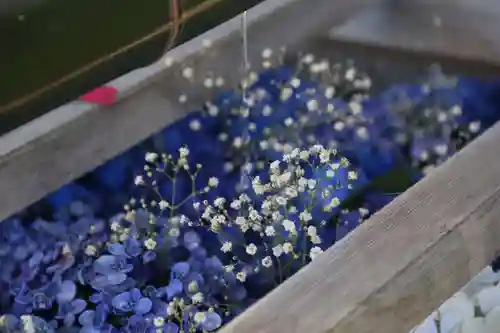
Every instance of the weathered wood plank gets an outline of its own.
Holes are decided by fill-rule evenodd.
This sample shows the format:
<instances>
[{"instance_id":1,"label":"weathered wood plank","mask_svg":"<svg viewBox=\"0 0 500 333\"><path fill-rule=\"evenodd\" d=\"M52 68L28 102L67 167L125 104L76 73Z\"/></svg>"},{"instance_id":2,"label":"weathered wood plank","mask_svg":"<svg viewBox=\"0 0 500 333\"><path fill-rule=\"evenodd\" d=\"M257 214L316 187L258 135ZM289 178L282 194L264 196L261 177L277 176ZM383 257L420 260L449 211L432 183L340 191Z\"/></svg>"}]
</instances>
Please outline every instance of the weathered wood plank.
<instances>
[{"instance_id":1,"label":"weathered wood plank","mask_svg":"<svg viewBox=\"0 0 500 333\"><path fill-rule=\"evenodd\" d=\"M497 33L500 29L500 2L492 0L442 0L438 1L430 0L413 1L409 0L384 1L380 6L367 8L351 18L344 24L331 29L330 36L333 40L379 46L388 48L445 55L454 58L487 61L493 63L500 63L500 39Z\"/></svg>"},{"instance_id":2,"label":"weathered wood plank","mask_svg":"<svg viewBox=\"0 0 500 333\"><path fill-rule=\"evenodd\" d=\"M235 83L241 53L240 36L240 18L235 18L172 50L167 55L175 64L168 69L163 60L149 66L132 72L111 82L110 85L119 89L121 101L110 108L99 108L76 101L65 105L5 135L0 138L0 191L3 195L0 205L0 221L24 208L65 184L79 177L184 115L194 107L200 106L206 97L201 82L195 85L180 81L177 75L184 63L203 62L208 68L221 69L218 74L228 78L228 87ZM301 39L319 31L326 31L327 24L334 22L331 17L346 18L355 9L378 0L268 0L248 11L248 20L252 45L260 45L258 49L252 49L251 63L260 63L260 53L263 47L281 46L283 41L292 41L296 38ZM319 19L305 24L296 24L310 5ZM179 94L190 90L190 103L181 106L177 101ZM206 38L214 43L209 53L216 56L206 57L202 42Z\"/></svg>"},{"instance_id":3,"label":"weathered wood plank","mask_svg":"<svg viewBox=\"0 0 500 333\"><path fill-rule=\"evenodd\" d=\"M406 333L434 310L483 268L492 261L500 249L500 158L497 153L500 140L500 124L497 124L438 169L404 193L308 266L303 269L220 331L220 333L304 333Z\"/></svg>"}]
</instances>

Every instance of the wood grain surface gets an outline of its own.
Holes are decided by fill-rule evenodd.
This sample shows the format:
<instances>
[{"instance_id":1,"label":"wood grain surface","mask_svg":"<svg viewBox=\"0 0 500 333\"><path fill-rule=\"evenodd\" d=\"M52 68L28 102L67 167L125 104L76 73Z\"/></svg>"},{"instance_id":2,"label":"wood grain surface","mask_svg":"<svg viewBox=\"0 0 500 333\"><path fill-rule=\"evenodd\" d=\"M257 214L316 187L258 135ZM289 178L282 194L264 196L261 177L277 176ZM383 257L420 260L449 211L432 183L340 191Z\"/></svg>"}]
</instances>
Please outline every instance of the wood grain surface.
<instances>
[{"instance_id":1,"label":"wood grain surface","mask_svg":"<svg viewBox=\"0 0 500 333\"><path fill-rule=\"evenodd\" d=\"M500 38L498 33L500 29L500 2L492 0L417 0L393 0L383 2L378 6L367 8L351 18L343 25L334 27L331 31L331 38L335 40L355 42L365 44L446 55L452 57L471 60L480 60L500 64Z\"/></svg>"}]
</instances>

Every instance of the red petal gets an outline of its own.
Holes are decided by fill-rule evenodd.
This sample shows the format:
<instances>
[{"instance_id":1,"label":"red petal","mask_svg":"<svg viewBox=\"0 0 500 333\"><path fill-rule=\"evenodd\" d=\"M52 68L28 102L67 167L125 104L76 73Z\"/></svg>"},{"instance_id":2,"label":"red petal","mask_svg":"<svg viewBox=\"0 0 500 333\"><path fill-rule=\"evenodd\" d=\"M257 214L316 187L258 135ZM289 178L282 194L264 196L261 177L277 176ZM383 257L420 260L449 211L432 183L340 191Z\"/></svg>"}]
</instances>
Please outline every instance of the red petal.
<instances>
[{"instance_id":1,"label":"red petal","mask_svg":"<svg viewBox=\"0 0 500 333\"><path fill-rule=\"evenodd\" d=\"M118 92L115 88L108 86L103 86L95 89L81 96L79 99L83 101L100 105L110 105L116 102L117 98Z\"/></svg>"}]
</instances>

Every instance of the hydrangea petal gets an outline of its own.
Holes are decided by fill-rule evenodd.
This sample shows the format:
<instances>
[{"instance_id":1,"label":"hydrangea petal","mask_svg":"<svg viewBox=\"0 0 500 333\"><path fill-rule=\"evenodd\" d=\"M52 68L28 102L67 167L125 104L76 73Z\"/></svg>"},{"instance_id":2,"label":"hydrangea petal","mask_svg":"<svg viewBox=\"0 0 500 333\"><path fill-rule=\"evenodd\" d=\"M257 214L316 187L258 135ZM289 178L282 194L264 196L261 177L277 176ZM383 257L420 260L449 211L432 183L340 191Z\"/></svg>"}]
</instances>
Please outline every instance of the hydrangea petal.
<instances>
[{"instance_id":1,"label":"hydrangea petal","mask_svg":"<svg viewBox=\"0 0 500 333\"><path fill-rule=\"evenodd\" d=\"M148 298L141 298L136 304L134 310L137 314L141 314L142 315L147 313L151 310L152 306L152 301Z\"/></svg>"},{"instance_id":2,"label":"hydrangea petal","mask_svg":"<svg viewBox=\"0 0 500 333\"><path fill-rule=\"evenodd\" d=\"M205 312L205 318L200 324L200 326L203 330L208 331L213 331L220 327L222 323L222 320L218 313L212 312Z\"/></svg>"}]
</instances>

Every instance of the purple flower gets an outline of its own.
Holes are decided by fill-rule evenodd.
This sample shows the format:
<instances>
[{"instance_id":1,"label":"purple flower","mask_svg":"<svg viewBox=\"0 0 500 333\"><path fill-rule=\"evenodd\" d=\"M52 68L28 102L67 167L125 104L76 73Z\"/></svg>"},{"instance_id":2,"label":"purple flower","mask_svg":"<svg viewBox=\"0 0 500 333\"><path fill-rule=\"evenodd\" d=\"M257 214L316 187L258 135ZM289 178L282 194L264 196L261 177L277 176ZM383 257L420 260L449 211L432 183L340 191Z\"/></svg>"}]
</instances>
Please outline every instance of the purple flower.
<instances>
[{"instance_id":1,"label":"purple flower","mask_svg":"<svg viewBox=\"0 0 500 333\"><path fill-rule=\"evenodd\" d=\"M75 320L77 315L84 311L87 305L85 301L81 299L75 299L65 303L59 304L58 308L58 312L55 318L58 319L62 319L64 322L64 326L68 327L72 326Z\"/></svg>"},{"instance_id":2,"label":"purple flower","mask_svg":"<svg viewBox=\"0 0 500 333\"><path fill-rule=\"evenodd\" d=\"M201 243L201 239L197 232L191 231L189 231L184 234L183 242L184 240L184 245L187 249L191 251L199 247Z\"/></svg>"},{"instance_id":3,"label":"purple flower","mask_svg":"<svg viewBox=\"0 0 500 333\"><path fill-rule=\"evenodd\" d=\"M59 290L56 296L56 299L59 304L65 303L69 302L73 300L76 294L76 286L74 282L73 281L65 280L59 286Z\"/></svg>"},{"instance_id":4,"label":"purple flower","mask_svg":"<svg viewBox=\"0 0 500 333\"><path fill-rule=\"evenodd\" d=\"M133 315L128 319L127 324L123 329L123 332L130 333L146 333L153 330L155 328L154 327L151 322L147 321L143 316L139 315Z\"/></svg>"},{"instance_id":5,"label":"purple flower","mask_svg":"<svg viewBox=\"0 0 500 333\"><path fill-rule=\"evenodd\" d=\"M167 299L170 300L181 293L184 289L183 284L180 280L176 279L171 279L168 285L164 289L167 296Z\"/></svg>"},{"instance_id":6,"label":"purple flower","mask_svg":"<svg viewBox=\"0 0 500 333\"><path fill-rule=\"evenodd\" d=\"M142 315L147 313L151 310L152 306L152 302L149 298L143 297L143 296L139 289L133 289L129 292L124 292L117 295L112 299L112 304L114 308L120 312L133 312L139 315Z\"/></svg>"},{"instance_id":7,"label":"purple flower","mask_svg":"<svg viewBox=\"0 0 500 333\"><path fill-rule=\"evenodd\" d=\"M131 237L130 237L123 243L125 244L116 243L108 245L108 251L112 254L116 256L122 256L134 258L140 255L142 251L141 244L135 239Z\"/></svg>"},{"instance_id":8,"label":"purple flower","mask_svg":"<svg viewBox=\"0 0 500 333\"><path fill-rule=\"evenodd\" d=\"M94 270L97 275L91 282L92 286L97 289L101 289L109 286L118 285L124 282L127 278L127 274L133 270L133 265L128 262L126 257L122 256L106 255L102 255L95 261L93 266Z\"/></svg>"},{"instance_id":9,"label":"purple flower","mask_svg":"<svg viewBox=\"0 0 500 333\"><path fill-rule=\"evenodd\" d=\"M185 262L177 262L172 266L171 271L171 279L175 279L177 278L181 279L185 277L188 273L190 271L190 267L189 263Z\"/></svg>"},{"instance_id":10,"label":"purple flower","mask_svg":"<svg viewBox=\"0 0 500 333\"><path fill-rule=\"evenodd\" d=\"M99 304L95 310L86 310L79 316L78 321L82 327L79 333L101 333L107 325L106 324L106 320L109 313L109 310L107 306L103 304Z\"/></svg>"},{"instance_id":11,"label":"purple flower","mask_svg":"<svg viewBox=\"0 0 500 333\"><path fill-rule=\"evenodd\" d=\"M218 313L212 312L198 312L195 316L195 320L198 319L198 324L201 329L205 331L213 331L220 327L222 323L222 320Z\"/></svg>"},{"instance_id":12,"label":"purple flower","mask_svg":"<svg viewBox=\"0 0 500 333\"><path fill-rule=\"evenodd\" d=\"M166 323L162 328L162 333L178 333L179 331L179 327L177 324L173 323Z\"/></svg>"}]
</instances>

